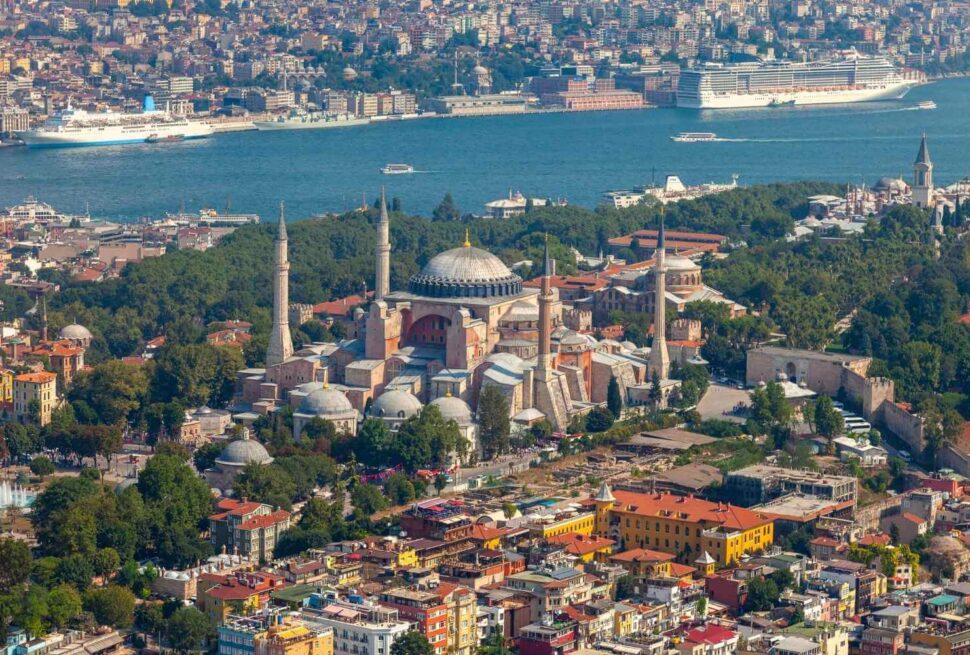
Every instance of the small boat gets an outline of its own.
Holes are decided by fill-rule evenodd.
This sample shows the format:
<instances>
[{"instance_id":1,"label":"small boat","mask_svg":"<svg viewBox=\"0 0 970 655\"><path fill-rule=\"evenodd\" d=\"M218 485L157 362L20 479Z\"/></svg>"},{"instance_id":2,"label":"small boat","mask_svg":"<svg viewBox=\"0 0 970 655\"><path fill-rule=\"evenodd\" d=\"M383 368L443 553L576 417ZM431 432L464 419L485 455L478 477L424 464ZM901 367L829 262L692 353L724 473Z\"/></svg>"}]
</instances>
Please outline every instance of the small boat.
<instances>
[{"instance_id":1,"label":"small boat","mask_svg":"<svg viewBox=\"0 0 970 655\"><path fill-rule=\"evenodd\" d=\"M408 164L388 164L380 169L380 172L385 175L395 175L410 174L414 173L414 167Z\"/></svg>"},{"instance_id":2,"label":"small boat","mask_svg":"<svg viewBox=\"0 0 970 655\"><path fill-rule=\"evenodd\" d=\"M926 101L921 101L917 104L917 108L923 110L930 110L938 108L936 104L933 100L924 100Z\"/></svg>"},{"instance_id":3,"label":"small boat","mask_svg":"<svg viewBox=\"0 0 970 655\"><path fill-rule=\"evenodd\" d=\"M674 136L670 137L672 141L679 142L700 142L713 141L717 140L717 136L715 133L701 132L682 132Z\"/></svg>"},{"instance_id":4,"label":"small boat","mask_svg":"<svg viewBox=\"0 0 970 655\"><path fill-rule=\"evenodd\" d=\"M184 135L180 134L175 134L163 136L160 136L156 134L150 134L145 140L145 142L150 144L178 142L184 140Z\"/></svg>"},{"instance_id":5,"label":"small boat","mask_svg":"<svg viewBox=\"0 0 970 655\"><path fill-rule=\"evenodd\" d=\"M769 101L768 107L776 108L781 107L787 107L794 106L796 102L794 99L783 101L776 98Z\"/></svg>"}]
</instances>

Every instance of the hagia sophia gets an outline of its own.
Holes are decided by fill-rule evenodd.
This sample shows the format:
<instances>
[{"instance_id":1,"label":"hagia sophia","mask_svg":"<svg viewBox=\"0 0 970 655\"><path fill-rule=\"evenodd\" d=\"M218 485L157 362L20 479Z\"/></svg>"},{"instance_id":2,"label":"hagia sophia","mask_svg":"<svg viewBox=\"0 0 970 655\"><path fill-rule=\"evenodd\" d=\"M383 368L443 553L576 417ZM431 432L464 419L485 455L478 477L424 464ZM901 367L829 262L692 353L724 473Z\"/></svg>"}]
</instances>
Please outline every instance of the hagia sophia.
<instances>
[{"instance_id":1,"label":"hagia sophia","mask_svg":"<svg viewBox=\"0 0 970 655\"><path fill-rule=\"evenodd\" d=\"M434 256L408 283L407 289L390 290L389 216L382 194L375 261L376 277L373 302L356 316L357 337L334 343L312 343L294 352L289 326L287 234L282 209L275 246L273 326L264 367L239 371L236 406L243 406L253 415L265 415L289 403L293 410L295 437L314 417L332 421L339 431L354 434L365 415L385 421L392 431L427 404L437 405L445 419L455 420L475 451L477 447L475 413L480 392L489 385L497 387L508 401L513 425L525 427L546 418L556 430L564 430L572 418L605 403L611 379L616 378L626 405L652 403L651 380L659 376L664 403L680 383L670 379L670 362L665 333L665 302L652 302L655 323L654 348L640 349L569 329L563 323L563 306L553 282L552 267L547 248L540 288L530 288L495 255L471 244L468 234L462 245ZM652 292L665 299L664 230L661 224Z\"/></svg>"}]
</instances>

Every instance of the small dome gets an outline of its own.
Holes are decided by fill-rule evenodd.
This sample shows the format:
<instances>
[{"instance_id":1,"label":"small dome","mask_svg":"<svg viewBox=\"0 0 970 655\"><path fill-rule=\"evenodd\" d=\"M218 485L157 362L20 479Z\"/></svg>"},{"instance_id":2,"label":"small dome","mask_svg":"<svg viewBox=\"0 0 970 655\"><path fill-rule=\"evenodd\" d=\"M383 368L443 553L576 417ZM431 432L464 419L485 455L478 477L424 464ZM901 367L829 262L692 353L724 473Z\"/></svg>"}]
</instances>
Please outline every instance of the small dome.
<instances>
[{"instance_id":1,"label":"small dome","mask_svg":"<svg viewBox=\"0 0 970 655\"><path fill-rule=\"evenodd\" d=\"M257 441L248 438L244 438L229 443L216 460L216 464L221 464L241 467L251 463L267 464L273 461L265 447Z\"/></svg>"},{"instance_id":2,"label":"small dome","mask_svg":"<svg viewBox=\"0 0 970 655\"><path fill-rule=\"evenodd\" d=\"M565 346L580 346L585 345L589 342L581 335L574 331L570 331L562 336L560 343Z\"/></svg>"},{"instance_id":3,"label":"small dome","mask_svg":"<svg viewBox=\"0 0 970 655\"><path fill-rule=\"evenodd\" d=\"M700 268L697 264L687 257L679 254L675 254L665 258L665 268L667 272L693 271L700 270Z\"/></svg>"},{"instance_id":4,"label":"small dome","mask_svg":"<svg viewBox=\"0 0 970 655\"><path fill-rule=\"evenodd\" d=\"M406 391L395 389L386 392L377 398L371 407L370 414L375 417L398 418L407 418L417 414L422 408L421 402L412 394Z\"/></svg>"},{"instance_id":5,"label":"small dome","mask_svg":"<svg viewBox=\"0 0 970 655\"><path fill-rule=\"evenodd\" d=\"M325 387L313 391L305 397L299 406L299 413L320 416L338 415L354 411L350 402L344 394L337 390Z\"/></svg>"},{"instance_id":6,"label":"small dome","mask_svg":"<svg viewBox=\"0 0 970 655\"><path fill-rule=\"evenodd\" d=\"M483 75L488 74L488 69L483 66L479 64L475 66L473 70L474 74L479 75Z\"/></svg>"},{"instance_id":7,"label":"small dome","mask_svg":"<svg viewBox=\"0 0 970 655\"><path fill-rule=\"evenodd\" d=\"M878 181L874 187L874 189L879 190L904 191L908 186L904 180L890 177L883 177Z\"/></svg>"},{"instance_id":8,"label":"small dome","mask_svg":"<svg viewBox=\"0 0 970 655\"><path fill-rule=\"evenodd\" d=\"M348 81L352 80L357 78L358 74L354 69L348 66L343 69L342 74L344 79Z\"/></svg>"},{"instance_id":9,"label":"small dome","mask_svg":"<svg viewBox=\"0 0 970 655\"><path fill-rule=\"evenodd\" d=\"M452 249L439 254L430 260L419 274L412 276L409 283L410 292L417 294L438 297L489 297L514 295L522 292L522 279L511 272L508 268L498 257L487 251L467 245Z\"/></svg>"},{"instance_id":10,"label":"small dome","mask_svg":"<svg viewBox=\"0 0 970 655\"><path fill-rule=\"evenodd\" d=\"M430 403L431 406L437 407L445 420L453 420L460 425L466 425L472 422L472 411L468 404L460 398L448 395L437 398Z\"/></svg>"},{"instance_id":11,"label":"small dome","mask_svg":"<svg viewBox=\"0 0 970 655\"><path fill-rule=\"evenodd\" d=\"M92 333L85 327L76 323L63 327L59 334L59 338L70 340L91 340L93 337Z\"/></svg>"}]
</instances>

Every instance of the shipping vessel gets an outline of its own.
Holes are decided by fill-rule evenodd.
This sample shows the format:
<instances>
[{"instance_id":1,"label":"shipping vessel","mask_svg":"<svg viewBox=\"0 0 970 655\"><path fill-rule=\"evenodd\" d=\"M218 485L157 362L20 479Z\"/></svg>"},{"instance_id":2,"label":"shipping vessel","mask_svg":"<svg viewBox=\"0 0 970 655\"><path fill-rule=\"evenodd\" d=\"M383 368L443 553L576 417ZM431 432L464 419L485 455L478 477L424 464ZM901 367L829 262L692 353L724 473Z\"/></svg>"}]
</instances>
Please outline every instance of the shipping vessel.
<instances>
[{"instance_id":1,"label":"shipping vessel","mask_svg":"<svg viewBox=\"0 0 970 655\"><path fill-rule=\"evenodd\" d=\"M886 58L851 53L835 59L804 63L784 61L756 62L727 65L713 64L681 72L677 92L677 106L698 109L715 109L846 103L900 99L921 80L914 75L903 75Z\"/></svg>"},{"instance_id":2,"label":"shipping vessel","mask_svg":"<svg viewBox=\"0 0 970 655\"><path fill-rule=\"evenodd\" d=\"M352 114L342 113L316 112L294 112L266 121L253 121L257 130L314 129L357 126L371 123L371 118L358 118Z\"/></svg>"},{"instance_id":3,"label":"shipping vessel","mask_svg":"<svg viewBox=\"0 0 970 655\"><path fill-rule=\"evenodd\" d=\"M708 142L717 140L717 136L715 133L705 132L682 132L670 137L672 141L679 142Z\"/></svg>"},{"instance_id":4,"label":"shipping vessel","mask_svg":"<svg viewBox=\"0 0 970 655\"><path fill-rule=\"evenodd\" d=\"M414 167L408 164L390 163L380 169L380 173L387 175L395 175L410 174L415 172Z\"/></svg>"},{"instance_id":5,"label":"shipping vessel","mask_svg":"<svg viewBox=\"0 0 970 655\"><path fill-rule=\"evenodd\" d=\"M127 113L112 111L94 112L73 108L70 104L39 126L17 134L29 148L54 147L71 147L161 142L209 137L214 132L208 124L172 114L167 110L155 109L154 100L150 95L145 97L142 111L138 113Z\"/></svg>"}]
</instances>

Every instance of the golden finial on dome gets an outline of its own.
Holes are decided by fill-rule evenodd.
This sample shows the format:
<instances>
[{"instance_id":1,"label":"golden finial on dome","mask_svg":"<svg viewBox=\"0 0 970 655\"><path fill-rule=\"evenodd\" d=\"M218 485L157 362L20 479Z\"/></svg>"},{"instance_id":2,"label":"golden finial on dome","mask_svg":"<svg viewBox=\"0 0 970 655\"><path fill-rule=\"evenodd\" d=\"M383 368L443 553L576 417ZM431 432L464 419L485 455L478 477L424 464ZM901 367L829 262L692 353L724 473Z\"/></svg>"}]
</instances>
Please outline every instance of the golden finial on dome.
<instances>
[{"instance_id":1,"label":"golden finial on dome","mask_svg":"<svg viewBox=\"0 0 970 655\"><path fill-rule=\"evenodd\" d=\"M449 391L446 391L445 397L449 398L452 397L452 394L449 389Z\"/></svg>"},{"instance_id":2,"label":"golden finial on dome","mask_svg":"<svg viewBox=\"0 0 970 655\"><path fill-rule=\"evenodd\" d=\"M467 247L465 248L471 247L469 230L466 226L466 232L465 239L463 245L463 247Z\"/></svg>"}]
</instances>

